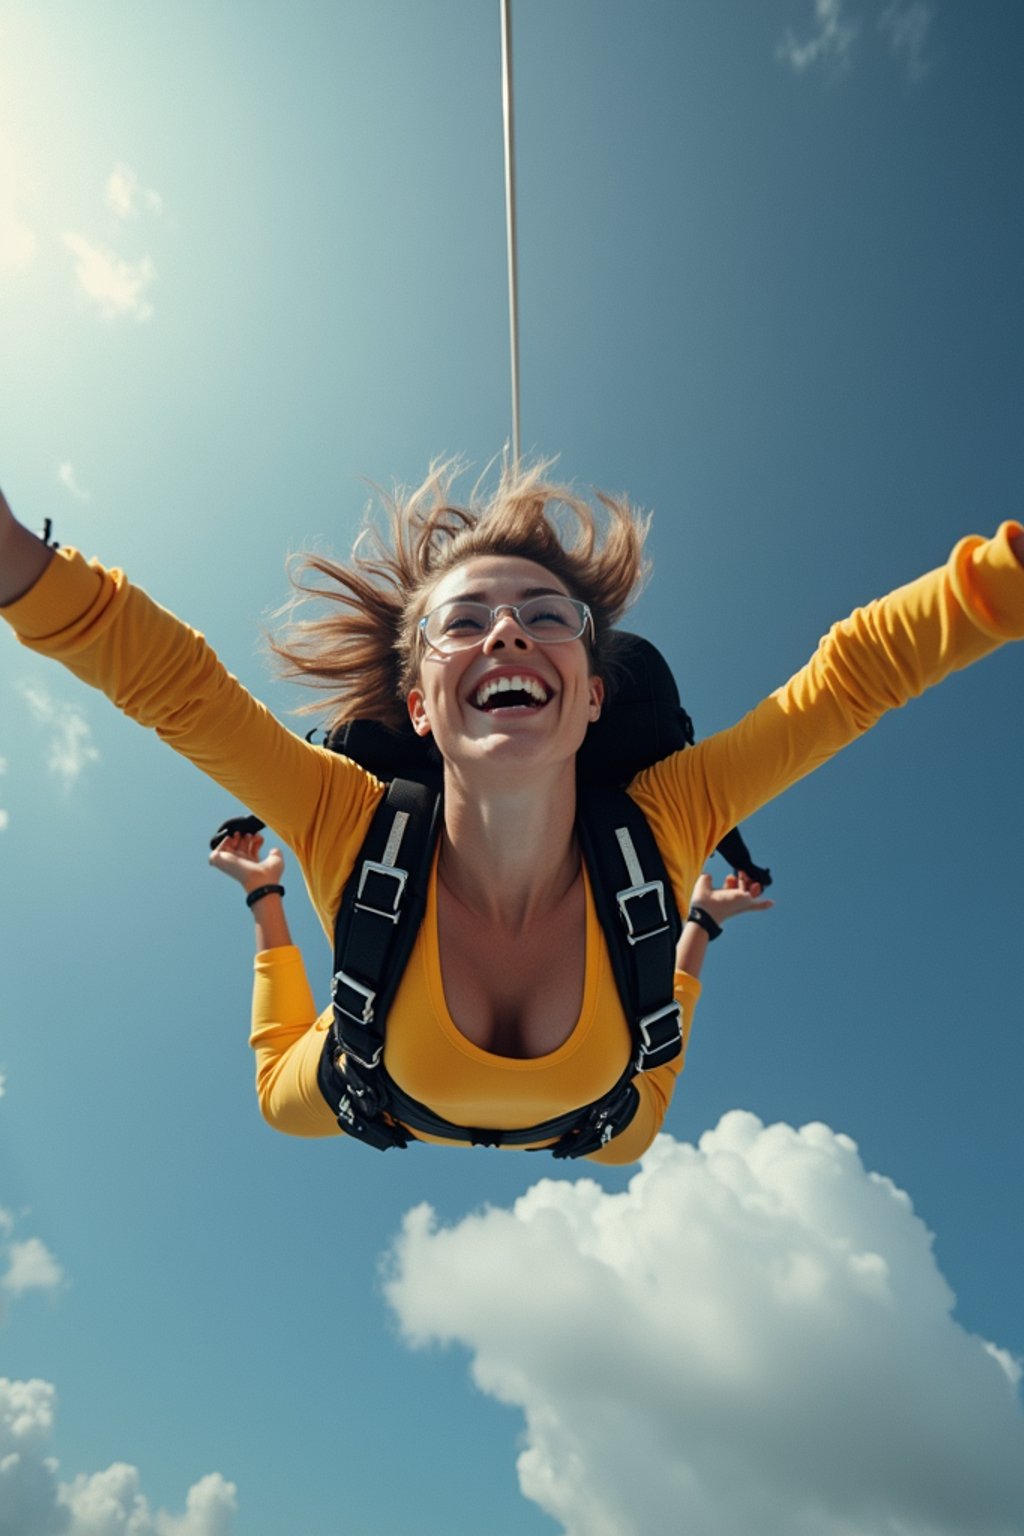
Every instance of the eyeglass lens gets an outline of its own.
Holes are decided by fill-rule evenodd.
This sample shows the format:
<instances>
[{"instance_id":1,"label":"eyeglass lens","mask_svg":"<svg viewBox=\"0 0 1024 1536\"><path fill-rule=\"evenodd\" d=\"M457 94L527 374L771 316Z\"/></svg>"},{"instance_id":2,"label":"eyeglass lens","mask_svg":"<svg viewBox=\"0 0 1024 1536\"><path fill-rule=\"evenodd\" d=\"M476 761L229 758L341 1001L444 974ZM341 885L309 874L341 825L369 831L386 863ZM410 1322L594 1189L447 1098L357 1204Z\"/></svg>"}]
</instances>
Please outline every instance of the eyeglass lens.
<instances>
[{"instance_id":1,"label":"eyeglass lens","mask_svg":"<svg viewBox=\"0 0 1024 1536\"><path fill-rule=\"evenodd\" d=\"M496 611L485 604L469 601L457 601L444 604L427 615L423 623L424 636L430 644L441 650L451 650L479 643L493 627L499 614L508 611L513 613L520 627L534 639L543 644L563 643L578 638L586 626L588 611L585 605L567 597L547 595L529 599L518 605L501 605Z\"/></svg>"}]
</instances>

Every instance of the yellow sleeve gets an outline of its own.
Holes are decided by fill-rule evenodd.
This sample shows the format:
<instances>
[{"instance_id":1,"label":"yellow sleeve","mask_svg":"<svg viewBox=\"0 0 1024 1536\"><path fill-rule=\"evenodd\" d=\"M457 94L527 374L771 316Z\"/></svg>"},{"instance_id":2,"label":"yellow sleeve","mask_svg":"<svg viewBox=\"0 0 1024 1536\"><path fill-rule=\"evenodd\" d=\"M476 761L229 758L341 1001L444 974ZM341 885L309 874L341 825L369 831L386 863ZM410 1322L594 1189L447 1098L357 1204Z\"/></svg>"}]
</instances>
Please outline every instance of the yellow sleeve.
<instances>
[{"instance_id":1,"label":"yellow sleeve","mask_svg":"<svg viewBox=\"0 0 1024 1536\"><path fill-rule=\"evenodd\" d=\"M948 675L996 649L1005 640L1024 637L1024 571L1009 542L1022 525L1008 521L991 541L969 536L954 548L947 565L858 610L832 627L806 665L737 724L643 771L629 788L650 821L670 868L679 898L725 832L868 730L886 711L899 707Z\"/></svg>"},{"instance_id":2,"label":"yellow sleeve","mask_svg":"<svg viewBox=\"0 0 1024 1536\"><path fill-rule=\"evenodd\" d=\"M294 946L281 946L256 954L250 1042L256 1057L256 1089L262 1115L272 1127L286 1134L305 1137L341 1135L340 1128L317 1086L317 1068L330 1018L329 1010L318 1018L300 950Z\"/></svg>"},{"instance_id":3,"label":"yellow sleeve","mask_svg":"<svg viewBox=\"0 0 1024 1536\"><path fill-rule=\"evenodd\" d=\"M71 549L61 549L30 592L0 611L24 645L62 663L81 680L105 693L120 710L157 734L271 826L294 849L305 871L314 903L328 931L332 909L383 786L343 757L312 745L286 728L226 670L203 637L129 583L119 570L108 570Z\"/></svg>"},{"instance_id":4,"label":"yellow sleeve","mask_svg":"<svg viewBox=\"0 0 1024 1536\"><path fill-rule=\"evenodd\" d=\"M618 1165L636 1162L647 1149L661 1129L670 1102L684 1065L695 1009L701 993L701 982L684 971L675 971L674 995L681 1008L683 1051L673 1062L632 1079L640 1094L640 1102L634 1119L623 1133L587 1159L608 1165Z\"/></svg>"}]
</instances>

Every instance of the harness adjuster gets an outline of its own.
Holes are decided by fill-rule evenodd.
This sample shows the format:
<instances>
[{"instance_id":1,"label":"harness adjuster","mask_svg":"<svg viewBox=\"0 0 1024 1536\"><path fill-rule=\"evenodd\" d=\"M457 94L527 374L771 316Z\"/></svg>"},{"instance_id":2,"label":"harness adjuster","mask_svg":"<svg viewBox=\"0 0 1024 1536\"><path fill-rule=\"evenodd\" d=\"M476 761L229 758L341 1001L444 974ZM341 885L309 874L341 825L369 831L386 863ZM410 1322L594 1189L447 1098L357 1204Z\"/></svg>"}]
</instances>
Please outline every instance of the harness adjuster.
<instances>
[{"instance_id":1,"label":"harness adjuster","mask_svg":"<svg viewBox=\"0 0 1024 1536\"><path fill-rule=\"evenodd\" d=\"M365 859L362 866L354 905L357 910L361 910L397 923L409 873L404 869ZM362 900L364 889L369 878L377 875L393 878L397 883L392 898L391 910L376 906Z\"/></svg>"},{"instance_id":2,"label":"harness adjuster","mask_svg":"<svg viewBox=\"0 0 1024 1536\"><path fill-rule=\"evenodd\" d=\"M669 1047L670 1053L664 1060L671 1060L679 1052L682 1034L680 1004L674 1001L639 1019L637 1027L641 1044L634 1067L634 1071L641 1072L651 1069L647 1058L663 1053Z\"/></svg>"},{"instance_id":3,"label":"harness adjuster","mask_svg":"<svg viewBox=\"0 0 1024 1536\"><path fill-rule=\"evenodd\" d=\"M626 928L627 941L632 946L642 941L669 931L664 885L660 880L635 885L619 891L616 896L620 915ZM657 907L660 914L660 923L655 926L648 926L644 919L644 913L638 910L636 923L628 905L632 902L642 903L651 896L657 897Z\"/></svg>"},{"instance_id":4,"label":"harness adjuster","mask_svg":"<svg viewBox=\"0 0 1024 1536\"><path fill-rule=\"evenodd\" d=\"M341 1013L363 1028L373 1023L376 992L341 970L334 974L332 986L332 1000L336 1014ZM368 1059L353 1048L350 1037L341 1026L345 1054L362 1066L371 1069L377 1066L383 1053L383 1040ZM355 1003L360 1011L356 1012L343 1001L343 988L348 988L355 996Z\"/></svg>"}]
</instances>

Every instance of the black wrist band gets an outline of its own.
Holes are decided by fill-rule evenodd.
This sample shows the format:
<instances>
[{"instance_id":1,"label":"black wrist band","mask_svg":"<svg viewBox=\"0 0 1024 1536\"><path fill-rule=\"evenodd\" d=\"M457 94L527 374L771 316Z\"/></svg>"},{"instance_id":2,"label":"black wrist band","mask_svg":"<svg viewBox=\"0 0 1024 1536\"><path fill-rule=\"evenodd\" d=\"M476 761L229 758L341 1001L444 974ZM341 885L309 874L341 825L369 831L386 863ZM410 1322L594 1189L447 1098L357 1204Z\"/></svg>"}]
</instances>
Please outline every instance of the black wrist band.
<instances>
[{"instance_id":1,"label":"black wrist band","mask_svg":"<svg viewBox=\"0 0 1024 1536\"><path fill-rule=\"evenodd\" d=\"M286 888L279 884L268 884L254 890L246 895L246 905L251 909L259 900L268 895L275 894L284 897Z\"/></svg>"},{"instance_id":2,"label":"black wrist band","mask_svg":"<svg viewBox=\"0 0 1024 1536\"><path fill-rule=\"evenodd\" d=\"M686 921L695 923L705 931L710 941L717 939L722 934L722 928L710 915L707 911L696 904L690 906Z\"/></svg>"}]
</instances>

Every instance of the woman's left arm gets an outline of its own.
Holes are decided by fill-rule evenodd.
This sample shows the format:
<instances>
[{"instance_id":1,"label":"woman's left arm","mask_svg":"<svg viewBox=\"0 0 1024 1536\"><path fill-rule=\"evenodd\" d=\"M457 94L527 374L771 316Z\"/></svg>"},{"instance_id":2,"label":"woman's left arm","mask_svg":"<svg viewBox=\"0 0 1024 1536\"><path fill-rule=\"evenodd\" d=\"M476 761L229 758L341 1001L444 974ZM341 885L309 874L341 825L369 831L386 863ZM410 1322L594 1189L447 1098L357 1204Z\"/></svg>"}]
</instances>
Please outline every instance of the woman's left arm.
<instances>
[{"instance_id":1,"label":"woman's left arm","mask_svg":"<svg viewBox=\"0 0 1024 1536\"><path fill-rule=\"evenodd\" d=\"M687 856L699 864L728 830L868 730L888 710L897 708L954 672L987 655L1009 640L1024 638L1024 526L1007 521L991 540L973 536L960 540L944 566L860 608L830 629L803 668L735 725L654 767L641 801L662 847L672 847L683 819L695 835Z\"/></svg>"}]
</instances>

